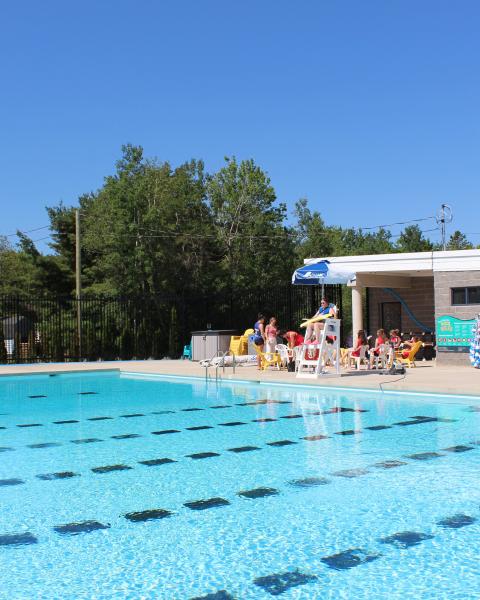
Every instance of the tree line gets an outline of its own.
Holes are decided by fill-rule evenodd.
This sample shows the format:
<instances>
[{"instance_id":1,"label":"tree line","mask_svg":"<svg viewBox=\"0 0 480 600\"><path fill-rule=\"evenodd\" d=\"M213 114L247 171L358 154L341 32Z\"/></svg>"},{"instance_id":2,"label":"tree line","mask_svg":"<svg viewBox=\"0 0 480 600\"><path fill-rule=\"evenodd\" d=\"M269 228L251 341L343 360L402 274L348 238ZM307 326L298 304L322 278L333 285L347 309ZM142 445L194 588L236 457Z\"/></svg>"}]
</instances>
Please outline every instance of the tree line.
<instances>
[{"instance_id":1,"label":"tree line","mask_svg":"<svg viewBox=\"0 0 480 600\"><path fill-rule=\"evenodd\" d=\"M225 164L216 172L207 174L202 160L192 160L174 168L169 163L146 158L140 146L124 145L114 173L105 177L103 185L95 192L82 194L76 206L55 205L47 208L51 231L50 253L40 253L31 238L18 230L15 246L0 236L0 295L71 296L75 291L75 207L81 210L83 295L92 296L123 296L167 293L171 295L245 290L288 282L294 269L308 257L427 251L440 249L426 237L417 224L407 225L395 239L387 228L371 231L327 225L319 212L310 208L307 199L299 199L290 217L285 203L279 202L270 178L252 159L239 161L235 157L225 158ZM466 249L474 247L459 230L450 235L447 249Z\"/></svg>"}]
</instances>

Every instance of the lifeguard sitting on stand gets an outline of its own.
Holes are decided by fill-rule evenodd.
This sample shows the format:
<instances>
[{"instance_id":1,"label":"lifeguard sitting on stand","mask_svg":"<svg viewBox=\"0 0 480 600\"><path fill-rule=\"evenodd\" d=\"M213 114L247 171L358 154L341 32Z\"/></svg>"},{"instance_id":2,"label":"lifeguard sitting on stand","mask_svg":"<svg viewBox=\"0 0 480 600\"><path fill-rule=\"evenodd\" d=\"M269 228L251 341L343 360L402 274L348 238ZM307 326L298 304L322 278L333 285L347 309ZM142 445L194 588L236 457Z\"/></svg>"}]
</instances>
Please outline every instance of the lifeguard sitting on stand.
<instances>
[{"instance_id":1,"label":"lifeguard sitting on stand","mask_svg":"<svg viewBox=\"0 0 480 600\"><path fill-rule=\"evenodd\" d=\"M324 327L324 320L331 317L335 317L336 307L329 302L327 298L322 298L320 307L313 317L304 321L300 326L302 327L306 327L305 339L304 343L308 343L312 341L313 333L315 337L315 341L319 342L320 336L320 332Z\"/></svg>"}]
</instances>

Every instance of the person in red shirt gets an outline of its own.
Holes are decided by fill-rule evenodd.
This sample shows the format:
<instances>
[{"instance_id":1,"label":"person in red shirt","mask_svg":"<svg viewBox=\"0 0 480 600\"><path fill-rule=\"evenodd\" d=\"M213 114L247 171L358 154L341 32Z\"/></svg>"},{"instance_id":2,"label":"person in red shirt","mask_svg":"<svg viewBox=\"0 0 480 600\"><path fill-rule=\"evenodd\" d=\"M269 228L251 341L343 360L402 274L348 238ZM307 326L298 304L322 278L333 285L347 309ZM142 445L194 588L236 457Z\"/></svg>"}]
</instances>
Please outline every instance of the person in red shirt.
<instances>
[{"instance_id":1,"label":"person in red shirt","mask_svg":"<svg viewBox=\"0 0 480 600\"><path fill-rule=\"evenodd\" d=\"M380 352L380 347L384 345L388 344L388 339L384 330L384 329L377 330L377 335L375 344L374 348L370 350L370 361L369 368L373 368L374 358L379 356Z\"/></svg>"},{"instance_id":2,"label":"person in red shirt","mask_svg":"<svg viewBox=\"0 0 480 600\"><path fill-rule=\"evenodd\" d=\"M357 334L357 339L355 343L352 348L342 349L342 359L344 366L348 366L350 363L350 357L359 357L361 350L362 346L368 346L368 343L365 332L364 330L359 330Z\"/></svg>"},{"instance_id":3,"label":"person in red shirt","mask_svg":"<svg viewBox=\"0 0 480 600\"><path fill-rule=\"evenodd\" d=\"M413 346L419 341L419 337L413 334L411 340L405 341L402 345L402 358L408 358L408 357Z\"/></svg>"},{"instance_id":4,"label":"person in red shirt","mask_svg":"<svg viewBox=\"0 0 480 600\"><path fill-rule=\"evenodd\" d=\"M302 345L304 342L304 336L303 336L295 331L287 331L280 334L287 342L290 349Z\"/></svg>"},{"instance_id":5,"label":"person in red shirt","mask_svg":"<svg viewBox=\"0 0 480 600\"><path fill-rule=\"evenodd\" d=\"M400 332L398 329L394 329L390 331L390 343L393 347L394 350L396 350L400 347L401 341Z\"/></svg>"}]
</instances>

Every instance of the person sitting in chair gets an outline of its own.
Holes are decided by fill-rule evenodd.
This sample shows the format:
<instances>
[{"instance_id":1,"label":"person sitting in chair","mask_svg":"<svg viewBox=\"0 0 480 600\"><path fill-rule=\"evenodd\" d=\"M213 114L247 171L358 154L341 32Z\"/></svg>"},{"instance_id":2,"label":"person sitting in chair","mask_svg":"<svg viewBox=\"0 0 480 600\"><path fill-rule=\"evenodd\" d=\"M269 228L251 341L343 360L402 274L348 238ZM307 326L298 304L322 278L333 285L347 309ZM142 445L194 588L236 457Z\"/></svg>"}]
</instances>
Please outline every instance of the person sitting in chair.
<instances>
[{"instance_id":1,"label":"person sitting in chair","mask_svg":"<svg viewBox=\"0 0 480 600\"><path fill-rule=\"evenodd\" d=\"M305 336L305 343L311 342L314 336L317 343L320 338L320 333L324 326L324 321L319 321L312 324L308 325ZM312 318L313 319L323 316L326 318L327 316L334 317L335 315L335 305L329 303L328 299L324 297L321 301L321 305L318 310Z\"/></svg>"},{"instance_id":2,"label":"person sitting in chair","mask_svg":"<svg viewBox=\"0 0 480 600\"><path fill-rule=\"evenodd\" d=\"M402 354L402 358L408 358L409 354L413 347L419 340L420 338L416 335L412 335L411 339L402 343L401 348Z\"/></svg>"}]
</instances>

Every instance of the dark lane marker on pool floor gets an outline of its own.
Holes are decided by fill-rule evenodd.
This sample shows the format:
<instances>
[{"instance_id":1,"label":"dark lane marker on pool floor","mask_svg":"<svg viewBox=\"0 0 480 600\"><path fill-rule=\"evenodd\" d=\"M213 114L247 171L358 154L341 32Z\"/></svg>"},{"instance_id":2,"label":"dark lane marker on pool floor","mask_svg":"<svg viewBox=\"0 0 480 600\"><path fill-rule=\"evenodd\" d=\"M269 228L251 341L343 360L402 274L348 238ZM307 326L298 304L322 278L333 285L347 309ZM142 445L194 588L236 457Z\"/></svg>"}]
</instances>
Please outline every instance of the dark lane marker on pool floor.
<instances>
[{"instance_id":1,"label":"dark lane marker on pool floor","mask_svg":"<svg viewBox=\"0 0 480 600\"><path fill-rule=\"evenodd\" d=\"M203 426L199 426L187 427L186 430L192 431L205 430L209 429L213 429L213 427L212 426L202 425Z\"/></svg>"},{"instance_id":2,"label":"dark lane marker on pool floor","mask_svg":"<svg viewBox=\"0 0 480 600\"><path fill-rule=\"evenodd\" d=\"M293 480L288 482L288 484L294 487L305 488L309 488L330 483L328 479L321 477L308 477L306 478Z\"/></svg>"},{"instance_id":3,"label":"dark lane marker on pool floor","mask_svg":"<svg viewBox=\"0 0 480 600\"><path fill-rule=\"evenodd\" d=\"M162 509L152 509L139 512L133 512L125 514L126 519L132 522L144 522L154 520L162 519L171 516L173 513L170 511Z\"/></svg>"},{"instance_id":4,"label":"dark lane marker on pool floor","mask_svg":"<svg viewBox=\"0 0 480 600\"><path fill-rule=\"evenodd\" d=\"M12 546L16 547L25 545L34 544L38 543L38 539L34 535L29 532L21 532L12 534L0 535L0 546Z\"/></svg>"},{"instance_id":5,"label":"dark lane marker on pool floor","mask_svg":"<svg viewBox=\"0 0 480 600\"><path fill-rule=\"evenodd\" d=\"M244 490L237 493L237 495L245 498L252 499L256 499L276 495L280 494L278 490L274 488L262 487L249 490Z\"/></svg>"},{"instance_id":6,"label":"dark lane marker on pool floor","mask_svg":"<svg viewBox=\"0 0 480 600\"><path fill-rule=\"evenodd\" d=\"M206 595L193 597L188 600L234 600L236 599L225 590L220 590L215 592L209 593Z\"/></svg>"},{"instance_id":7,"label":"dark lane marker on pool floor","mask_svg":"<svg viewBox=\"0 0 480 600\"><path fill-rule=\"evenodd\" d=\"M113 417L107 416L106 416L102 416L98 417L92 417L87 419L87 420L92 421L111 420L113 419Z\"/></svg>"},{"instance_id":8,"label":"dark lane marker on pool floor","mask_svg":"<svg viewBox=\"0 0 480 600\"><path fill-rule=\"evenodd\" d=\"M252 446L241 446L243 447L232 448L228 449L228 451L236 453L240 453L258 450L262 449L260 447Z\"/></svg>"},{"instance_id":9,"label":"dark lane marker on pool floor","mask_svg":"<svg viewBox=\"0 0 480 600\"><path fill-rule=\"evenodd\" d=\"M383 425L375 425L377 426L373 426L365 427L365 429L374 431L378 431L391 428L391 426Z\"/></svg>"},{"instance_id":10,"label":"dark lane marker on pool floor","mask_svg":"<svg viewBox=\"0 0 480 600\"><path fill-rule=\"evenodd\" d=\"M342 477L349 478L353 478L368 474L369 472L368 470L359 468L354 468L352 469L342 470L332 473L332 475Z\"/></svg>"},{"instance_id":11,"label":"dark lane marker on pool floor","mask_svg":"<svg viewBox=\"0 0 480 600\"><path fill-rule=\"evenodd\" d=\"M437 526L438 525L444 528L454 529L458 529L472 524L478 521L477 519L468 515L462 514L459 513L450 517L445 518L437 522Z\"/></svg>"},{"instance_id":12,"label":"dark lane marker on pool floor","mask_svg":"<svg viewBox=\"0 0 480 600\"><path fill-rule=\"evenodd\" d=\"M78 392L79 395L94 395L98 394L98 392L90 391L86 391L88 392Z\"/></svg>"},{"instance_id":13,"label":"dark lane marker on pool floor","mask_svg":"<svg viewBox=\"0 0 480 600\"><path fill-rule=\"evenodd\" d=\"M140 434L121 434L117 435L111 436L111 439L116 439L120 440L125 439L130 439L142 437Z\"/></svg>"},{"instance_id":14,"label":"dark lane marker on pool floor","mask_svg":"<svg viewBox=\"0 0 480 600\"><path fill-rule=\"evenodd\" d=\"M92 468L91 471L99 474L108 473L116 471L132 470L132 467L122 464L117 464L115 465L110 465Z\"/></svg>"},{"instance_id":15,"label":"dark lane marker on pool floor","mask_svg":"<svg viewBox=\"0 0 480 600\"><path fill-rule=\"evenodd\" d=\"M138 461L140 465L141 464L148 466L159 466L165 464L169 464L178 462L174 460L169 458L160 458L158 459L151 459L142 461Z\"/></svg>"},{"instance_id":16,"label":"dark lane marker on pool floor","mask_svg":"<svg viewBox=\"0 0 480 600\"><path fill-rule=\"evenodd\" d=\"M253 582L257 586L262 588L265 592L269 593L274 596L280 595L291 588L295 587L316 581L318 577L314 575L308 575L296 570L256 578Z\"/></svg>"},{"instance_id":17,"label":"dark lane marker on pool floor","mask_svg":"<svg viewBox=\"0 0 480 600\"><path fill-rule=\"evenodd\" d=\"M168 434L179 433L180 431L181 430L170 429L169 430L165 430L150 432L154 435L164 435Z\"/></svg>"},{"instance_id":18,"label":"dark lane marker on pool floor","mask_svg":"<svg viewBox=\"0 0 480 600\"><path fill-rule=\"evenodd\" d=\"M231 422L221 423L219 424L220 426L229 427L244 425L246 425L246 423L244 422L237 421L233 421Z\"/></svg>"},{"instance_id":19,"label":"dark lane marker on pool floor","mask_svg":"<svg viewBox=\"0 0 480 600\"><path fill-rule=\"evenodd\" d=\"M18 424L17 427L22 428L36 427L43 426L43 424L35 423L31 424Z\"/></svg>"},{"instance_id":20,"label":"dark lane marker on pool floor","mask_svg":"<svg viewBox=\"0 0 480 600\"><path fill-rule=\"evenodd\" d=\"M130 414L120 415L121 418L127 418L142 417L146 415L139 413L132 413L134 414Z\"/></svg>"},{"instance_id":21,"label":"dark lane marker on pool floor","mask_svg":"<svg viewBox=\"0 0 480 600\"><path fill-rule=\"evenodd\" d=\"M0 447L0 453L10 451L14 451L14 448L8 447Z\"/></svg>"},{"instance_id":22,"label":"dark lane marker on pool floor","mask_svg":"<svg viewBox=\"0 0 480 600\"><path fill-rule=\"evenodd\" d=\"M208 458L220 456L220 454L213 452L202 452L200 453L196 453L188 455L185 457L189 457L195 460L205 459Z\"/></svg>"},{"instance_id":23,"label":"dark lane marker on pool floor","mask_svg":"<svg viewBox=\"0 0 480 600\"><path fill-rule=\"evenodd\" d=\"M254 422L262 423L266 422L274 422L278 420L274 418L258 418L251 421Z\"/></svg>"},{"instance_id":24,"label":"dark lane marker on pool floor","mask_svg":"<svg viewBox=\"0 0 480 600\"><path fill-rule=\"evenodd\" d=\"M45 398L48 396L44 395L29 395L28 398L33 398L31 399L38 398Z\"/></svg>"},{"instance_id":25,"label":"dark lane marker on pool floor","mask_svg":"<svg viewBox=\"0 0 480 600\"><path fill-rule=\"evenodd\" d=\"M445 455L437 453L438 452L422 452L424 453L419 453L408 455L406 455L406 458L409 458L415 460L429 460L440 457L445 456Z\"/></svg>"},{"instance_id":26,"label":"dark lane marker on pool floor","mask_svg":"<svg viewBox=\"0 0 480 600\"><path fill-rule=\"evenodd\" d=\"M376 463L373 466L378 468L389 469L409 464L405 462L397 460L387 460L382 462Z\"/></svg>"},{"instance_id":27,"label":"dark lane marker on pool floor","mask_svg":"<svg viewBox=\"0 0 480 600\"><path fill-rule=\"evenodd\" d=\"M191 408L181 409L182 412L189 412L202 411L205 409L194 407Z\"/></svg>"},{"instance_id":28,"label":"dark lane marker on pool floor","mask_svg":"<svg viewBox=\"0 0 480 600\"><path fill-rule=\"evenodd\" d=\"M215 409L220 409L232 407L232 405L213 405L215 406L211 406L208 408Z\"/></svg>"},{"instance_id":29,"label":"dark lane marker on pool floor","mask_svg":"<svg viewBox=\"0 0 480 600\"><path fill-rule=\"evenodd\" d=\"M279 440L281 441L268 442L267 444L268 446L277 447L281 447L289 445L297 444L298 443L290 440Z\"/></svg>"},{"instance_id":30,"label":"dark lane marker on pool floor","mask_svg":"<svg viewBox=\"0 0 480 600\"><path fill-rule=\"evenodd\" d=\"M365 550L358 548L353 548L321 559L322 562L332 569L337 570L346 570L362 564L374 561L382 555L380 554L368 554Z\"/></svg>"},{"instance_id":31,"label":"dark lane marker on pool floor","mask_svg":"<svg viewBox=\"0 0 480 600\"><path fill-rule=\"evenodd\" d=\"M16 478L13 478L9 479L0 479L0 487L14 486L23 484L26 482L22 480Z\"/></svg>"},{"instance_id":32,"label":"dark lane marker on pool floor","mask_svg":"<svg viewBox=\"0 0 480 600\"><path fill-rule=\"evenodd\" d=\"M79 423L79 421L77 420L60 420L62 421L58 421L52 422L55 424L66 424Z\"/></svg>"},{"instance_id":33,"label":"dark lane marker on pool floor","mask_svg":"<svg viewBox=\"0 0 480 600\"><path fill-rule=\"evenodd\" d=\"M360 430L343 430L345 431L335 432L335 435L356 435L362 433L362 431Z\"/></svg>"},{"instance_id":34,"label":"dark lane marker on pool floor","mask_svg":"<svg viewBox=\"0 0 480 600\"><path fill-rule=\"evenodd\" d=\"M418 532L406 531L397 533L391 535L380 539L379 542L386 544L391 544L401 548L407 548L419 545L423 541L435 538L433 535Z\"/></svg>"},{"instance_id":35,"label":"dark lane marker on pool floor","mask_svg":"<svg viewBox=\"0 0 480 600\"><path fill-rule=\"evenodd\" d=\"M203 510L230 505L229 501L223 498L217 497L208 499L193 501L188 502L184 503L184 506L192 510Z\"/></svg>"},{"instance_id":36,"label":"dark lane marker on pool floor","mask_svg":"<svg viewBox=\"0 0 480 600\"><path fill-rule=\"evenodd\" d=\"M317 441L330 438L331 437L326 435L320 434L316 434L318 435L314 435L306 436L299 439L302 439L308 441Z\"/></svg>"},{"instance_id":37,"label":"dark lane marker on pool floor","mask_svg":"<svg viewBox=\"0 0 480 600\"><path fill-rule=\"evenodd\" d=\"M26 447L28 447L33 449L50 448L54 447L58 447L62 445L61 443L47 442L45 443L41 443L31 444Z\"/></svg>"},{"instance_id":38,"label":"dark lane marker on pool floor","mask_svg":"<svg viewBox=\"0 0 480 600\"><path fill-rule=\"evenodd\" d=\"M108 529L110 528L110 524L103 524L96 521L85 521L83 522L78 522L61 525L53 527L53 530L58 533L64 535L69 535L74 536L83 533L89 533L94 531Z\"/></svg>"},{"instance_id":39,"label":"dark lane marker on pool floor","mask_svg":"<svg viewBox=\"0 0 480 600\"><path fill-rule=\"evenodd\" d=\"M462 453L467 451L474 450L474 447L470 446L462 445L458 445L454 446L442 449L442 451L450 452L455 453Z\"/></svg>"},{"instance_id":40,"label":"dark lane marker on pool floor","mask_svg":"<svg viewBox=\"0 0 480 600\"><path fill-rule=\"evenodd\" d=\"M101 442L104 440L97 438L82 438L84 439L71 440L71 443L78 444L83 444L92 443Z\"/></svg>"},{"instance_id":41,"label":"dark lane marker on pool floor","mask_svg":"<svg viewBox=\"0 0 480 600\"><path fill-rule=\"evenodd\" d=\"M59 472L46 474L42 474L36 475L37 478L41 480L48 481L62 479L67 479L78 476L80 475L71 471L65 471L63 472Z\"/></svg>"}]
</instances>

